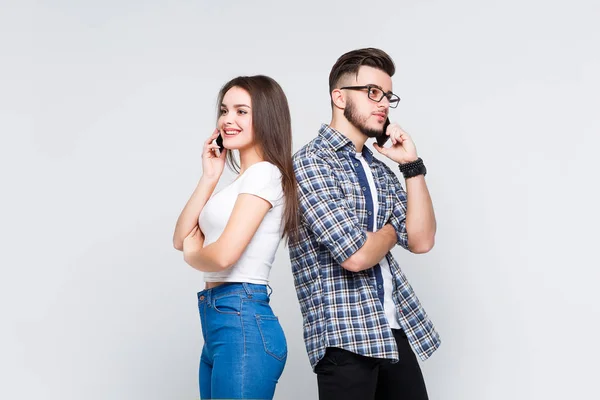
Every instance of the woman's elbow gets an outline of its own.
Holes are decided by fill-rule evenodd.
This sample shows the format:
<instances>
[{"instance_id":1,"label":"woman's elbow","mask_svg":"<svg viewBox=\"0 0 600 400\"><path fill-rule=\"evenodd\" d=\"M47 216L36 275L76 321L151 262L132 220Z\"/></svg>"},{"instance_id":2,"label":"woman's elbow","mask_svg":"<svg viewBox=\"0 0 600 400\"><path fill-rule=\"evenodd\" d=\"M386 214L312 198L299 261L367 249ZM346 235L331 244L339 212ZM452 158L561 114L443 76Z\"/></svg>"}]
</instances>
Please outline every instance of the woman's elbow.
<instances>
[{"instance_id":1,"label":"woman's elbow","mask_svg":"<svg viewBox=\"0 0 600 400\"><path fill-rule=\"evenodd\" d=\"M230 268L238 262L242 254L230 249L221 249L220 246L215 250L217 250L216 255L213 260L214 264L221 270L225 270Z\"/></svg>"},{"instance_id":2,"label":"woman's elbow","mask_svg":"<svg viewBox=\"0 0 600 400\"><path fill-rule=\"evenodd\" d=\"M173 238L173 246L176 250L183 251L183 240L179 240L178 238Z\"/></svg>"},{"instance_id":3,"label":"woman's elbow","mask_svg":"<svg viewBox=\"0 0 600 400\"><path fill-rule=\"evenodd\" d=\"M226 270L232 267L235 263L230 258L226 257L218 257L214 262L215 266L220 270Z\"/></svg>"}]
</instances>

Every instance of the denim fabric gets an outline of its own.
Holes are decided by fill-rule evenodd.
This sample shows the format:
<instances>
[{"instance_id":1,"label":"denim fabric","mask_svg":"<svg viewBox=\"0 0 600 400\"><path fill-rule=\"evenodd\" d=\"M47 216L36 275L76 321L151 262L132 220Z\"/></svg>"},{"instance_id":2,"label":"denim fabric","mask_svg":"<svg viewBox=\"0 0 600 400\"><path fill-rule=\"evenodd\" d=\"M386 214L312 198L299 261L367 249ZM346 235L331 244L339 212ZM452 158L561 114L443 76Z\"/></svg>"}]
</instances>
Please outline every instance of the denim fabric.
<instances>
[{"instance_id":1,"label":"denim fabric","mask_svg":"<svg viewBox=\"0 0 600 400\"><path fill-rule=\"evenodd\" d=\"M198 293L198 303L204 341L200 364L199 381L201 399L272 399L277 382L283 371L287 357L287 344L281 325L271 309L266 285L242 283L228 283Z\"/></svg>"}]
</instances>

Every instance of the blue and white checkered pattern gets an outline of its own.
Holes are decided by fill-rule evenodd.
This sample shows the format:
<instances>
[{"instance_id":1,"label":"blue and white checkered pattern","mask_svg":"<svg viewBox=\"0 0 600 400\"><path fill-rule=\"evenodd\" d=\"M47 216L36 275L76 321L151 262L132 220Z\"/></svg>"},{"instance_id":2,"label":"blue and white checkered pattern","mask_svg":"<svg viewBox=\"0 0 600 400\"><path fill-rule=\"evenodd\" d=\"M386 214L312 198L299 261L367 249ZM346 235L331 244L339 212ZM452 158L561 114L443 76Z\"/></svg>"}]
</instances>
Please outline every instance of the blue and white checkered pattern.
<instances>
[{"instance_id":1,"label":"blue and white checkered pattern","mask_svg":"<svg viewBox=\"0 0 600 400\"><path fill-rule=\"evenodd\" d=\"M327 125L322 125L318 136L294 155L294 169L298 181L301 222L298 237L288 243L296 289L304 321L304 338L311 364L314 368L324 354L327 347L338 347L365 356L398 360L397 347L378 295L375 267L353 274L339 265L365 244L371 209L366 207L365 188L357 173L359 162L355 157L356 149L352 142L342 134ZM424 361L440 346L439 336L393 256L389 252L386 257L394 280L393 297L399 321L415 353ZM362 155L370 165L377 190L379 205L377 220L378 230L388 222L396 229L399 245L408 249L408 240L405 223L407 196L395 174L383 163L375 158L365 145Z\"/></svg>"}]
</instances>

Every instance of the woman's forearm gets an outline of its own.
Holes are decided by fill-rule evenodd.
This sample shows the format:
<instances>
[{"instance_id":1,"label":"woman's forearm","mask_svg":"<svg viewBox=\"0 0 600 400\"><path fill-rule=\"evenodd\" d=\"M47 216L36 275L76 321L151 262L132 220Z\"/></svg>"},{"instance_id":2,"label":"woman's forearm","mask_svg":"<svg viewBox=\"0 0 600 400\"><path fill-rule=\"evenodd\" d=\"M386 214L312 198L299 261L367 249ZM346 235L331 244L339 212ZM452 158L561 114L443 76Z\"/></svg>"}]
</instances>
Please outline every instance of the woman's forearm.
<instances>
[{"instance_id":1,"label":"woman's forearm","mask_svg":"<svg viewBox=\"0 0 600 400\"><path fill-rule=\"evenodd\" d=\"M203 208L211 196L217 184L218 179L208 179L203 176L198 183L192 195L186 204L177 221L173 237L173 244L175 248L181 251L183 250L183 242L187 235L189 235L193 228L197 226L199 216Z\"/></svg>"}]
</instances>

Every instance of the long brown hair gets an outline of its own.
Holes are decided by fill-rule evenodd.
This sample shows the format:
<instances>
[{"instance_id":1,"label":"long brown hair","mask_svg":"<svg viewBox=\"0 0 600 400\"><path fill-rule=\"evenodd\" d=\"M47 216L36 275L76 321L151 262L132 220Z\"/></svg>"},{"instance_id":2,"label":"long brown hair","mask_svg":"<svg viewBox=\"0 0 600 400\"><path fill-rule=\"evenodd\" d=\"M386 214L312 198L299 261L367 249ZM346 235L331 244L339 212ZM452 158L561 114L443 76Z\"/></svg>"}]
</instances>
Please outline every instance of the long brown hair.
<instances>
[{"instance_id":1,"label":"long brown hair","mask_svg":"<svg viewBox=\"0 0 600 400\"><path fill-rule=\"evenodd\" d=\"M282 176L282 185L285 203L283 222L283 236L294 237L298 227L298 209L297 184L293 168L292 155L292 142L291 117L286 96L279 84L272 78L262 75L244 76L237 77L226 83L220 90L217 104L218 118L222 101L227 91L234 87L238 87L245 90L250 94L252 105L252 122L255 142L261 150L264 159L278 167ZM235 171L239 173L239 166L232 152L228 151L227 157L229 166Z\"/></svg>"}]
</instances>

